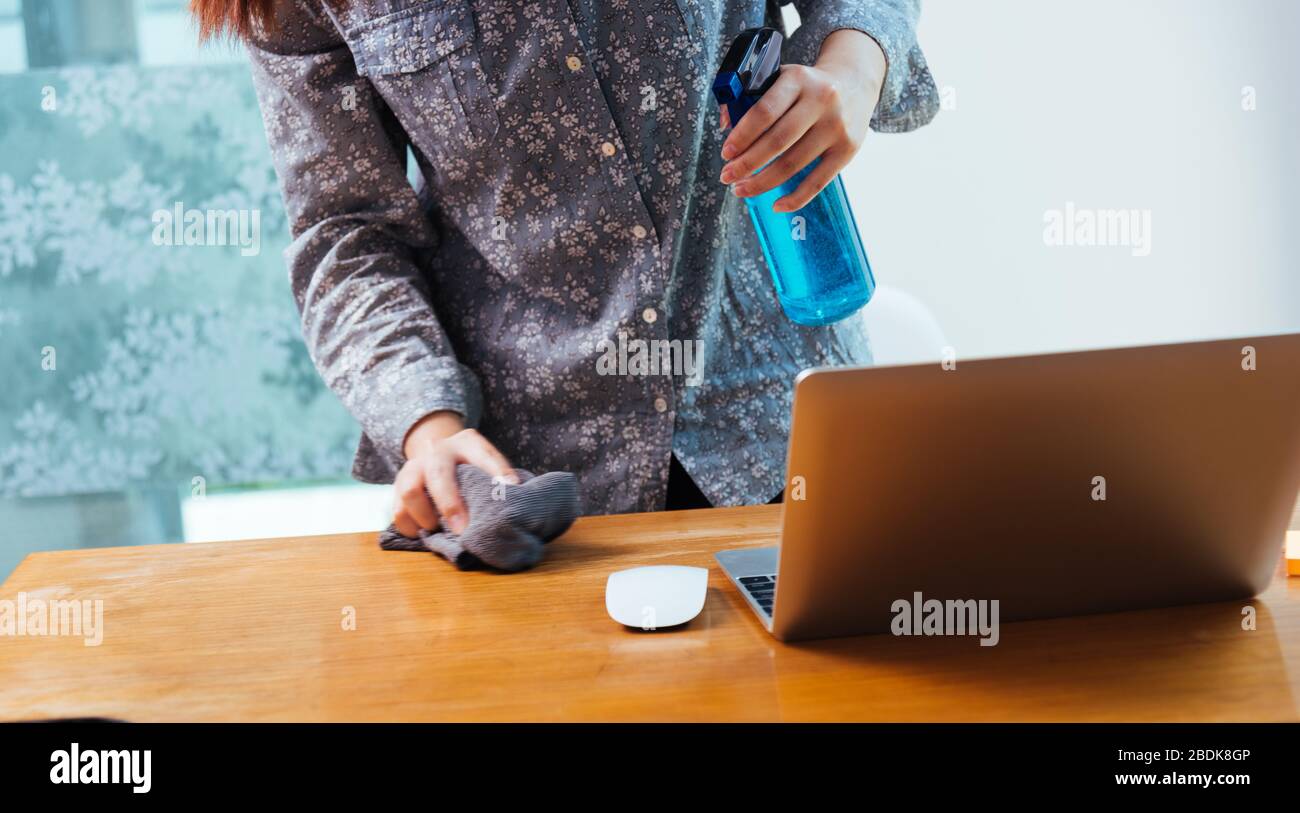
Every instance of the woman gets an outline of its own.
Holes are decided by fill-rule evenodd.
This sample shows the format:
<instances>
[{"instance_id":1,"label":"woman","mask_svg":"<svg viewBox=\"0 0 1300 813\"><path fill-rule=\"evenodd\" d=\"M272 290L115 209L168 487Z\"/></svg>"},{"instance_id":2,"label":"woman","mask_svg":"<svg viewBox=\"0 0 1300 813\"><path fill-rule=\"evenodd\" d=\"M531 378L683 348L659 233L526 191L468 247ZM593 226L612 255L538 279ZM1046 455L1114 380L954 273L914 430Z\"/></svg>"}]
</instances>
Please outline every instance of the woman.
<instances>
[{"instance_id":1,"label":"woman","mask_svg":"<svg viewBox=\"0 0 1300 813\"><path fill-rule=\"evenodd\" d=\"M816 329L793 324L782 313L741 198L768 191L820 156L821 164L779 207L793 211L809 201L854 157L868 130L907 131L928 122L937 108L936 90L913 34L920 0L795 0L802 23L786 44L780 78L760 103L730 132L715 128L709 85L726 46L742 29L775 22L763 0L536 0L191 0L205 35L231 30L244 36L294 236L287 259L307 345L320 373L364 428L353 475L366 481L396 484L395 526L408 537L442 522L457 533L467 521L453 471L461 461L512 479L511 462L535 471L564 469L579 475L587 514L769 501L781 493L793 379L808 366L870 363L869 351L859 318ZM693 370L608 364L607 352L634 341L690 343Z\"/></svg>"}]
</instances>

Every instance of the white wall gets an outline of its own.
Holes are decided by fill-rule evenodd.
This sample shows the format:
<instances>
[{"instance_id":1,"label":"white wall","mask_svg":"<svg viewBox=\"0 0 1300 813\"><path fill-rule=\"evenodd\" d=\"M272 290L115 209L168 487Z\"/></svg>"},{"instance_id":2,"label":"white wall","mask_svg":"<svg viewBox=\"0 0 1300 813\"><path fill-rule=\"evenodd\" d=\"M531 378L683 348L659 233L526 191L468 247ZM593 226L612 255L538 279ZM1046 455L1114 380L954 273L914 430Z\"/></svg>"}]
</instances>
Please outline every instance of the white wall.
<instances>
[{"instance_id":1,"label":"white wall","mask_svg":"<svg viewBox=\"0 0 1300 813\"><path fill-rule=\"evenodd\" d=\"M931 307L959 358L1300 330L1299 158L1300 3L1288 0L925 0L920 38L939 85L955 90L956 108L942 111L931 126L907 135L873 135L845 176L879 282L913 293ZM1122 247L1051 247L1044 245L1044 211L1071 202L1086 208L1151 209L1151 254L1143 258ZM1257 110L1242 111L1242 87L1256 88Z\"/></svg>"}]
</instances>

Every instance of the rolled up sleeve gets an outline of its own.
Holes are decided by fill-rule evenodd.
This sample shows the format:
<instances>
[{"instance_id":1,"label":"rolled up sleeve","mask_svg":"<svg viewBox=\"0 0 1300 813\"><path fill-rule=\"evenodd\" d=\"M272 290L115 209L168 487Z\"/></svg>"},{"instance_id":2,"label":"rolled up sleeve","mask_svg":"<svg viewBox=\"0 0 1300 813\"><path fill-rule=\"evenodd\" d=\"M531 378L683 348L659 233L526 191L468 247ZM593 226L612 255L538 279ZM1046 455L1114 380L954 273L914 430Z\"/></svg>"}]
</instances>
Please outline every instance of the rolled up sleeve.
<instances>
[{"instance_id":1,"label":"rolled up sleeve","mask_svg":"<svg viewBox=\"0 0 1300 813\"><path fill-rule=\"evenodd\" d=\"M879 132L904 132L916 129L932 120L939 108L938 91L916 37L916 26L920 12L920 0L792 0L801 17L801 25L791 37L784 57L785 61L811 65L816 62L822 43L832 32L842 29L858 30L872 37L884 52L888 67L880 98L870 126Z\"/></svg>"},{"instance_id":2,"label":"rolled up sleeve","mask_svg":"<svg viewBox=\"0 0 1300 813\"><path fill-rule=\"evenodd\" d=\"M382 464L356 474L363 479L386 479L401 465L404 436L424 415L441 410L457 411L471 425L476 424L482 403L476 376L458 360L433 307L417 257L437 247L437 236L405 174L407 138L367 79L358 75L351 54L330 21L289 0L281 0L275 33L258 36L248 47L258 96L294 239L285 254L307 348L323 379L361 425L364 445L377 451Z\"/></svg>"}]
</instances>

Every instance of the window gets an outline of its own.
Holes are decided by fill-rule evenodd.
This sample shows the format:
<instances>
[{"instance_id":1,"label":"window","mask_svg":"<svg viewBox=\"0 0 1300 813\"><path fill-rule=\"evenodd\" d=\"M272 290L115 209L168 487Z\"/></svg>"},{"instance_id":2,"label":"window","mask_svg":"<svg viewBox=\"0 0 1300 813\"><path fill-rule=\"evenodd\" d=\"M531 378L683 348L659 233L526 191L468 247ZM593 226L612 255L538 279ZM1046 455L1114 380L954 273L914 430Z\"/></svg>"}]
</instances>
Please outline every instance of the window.
<instances>
[{"instance_id":1,"label":"window","mask_svg":"<svg viewBox=\"0 0 1300 813\"><path fill-rule=\"evenodd\" d=\"M6 374L0 393L0 580L31 550L380 528L388 490L352 484L348 476L358 429L335 397L324 388L303 346L281 256L289 237L247 65L239 49L223 42L199 48L183 0L0 0L0 362ZM232 215L238 231L208 230L198 245L161 226L195 210L210 224ZM270 492L280 493L273 511L263 507Z\"/></svg>"}]
</instances>

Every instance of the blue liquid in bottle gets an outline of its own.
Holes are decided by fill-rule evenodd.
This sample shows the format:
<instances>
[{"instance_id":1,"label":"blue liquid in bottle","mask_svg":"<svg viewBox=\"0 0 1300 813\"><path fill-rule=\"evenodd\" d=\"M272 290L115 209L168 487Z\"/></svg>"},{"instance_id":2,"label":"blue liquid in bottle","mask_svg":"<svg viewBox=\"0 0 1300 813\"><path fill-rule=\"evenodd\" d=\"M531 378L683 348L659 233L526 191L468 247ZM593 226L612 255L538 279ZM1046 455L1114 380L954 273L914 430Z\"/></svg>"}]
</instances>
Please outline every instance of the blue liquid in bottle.
<instances>
[{"instance_id":1,"label":"blue liquid in bottle","mask_svg":"<svg viewBox=\"0 0 1300 813\"><path fill-rule=\"evenodd\" d=\"M758 196L745 199L783 310L796 323L812 326L828 325L848 317L868 302L875 290L874 278L841 179L838 175L810 202L797 212L776 213L771 209L776 200L793 192L818 164L819 158L777 188ZM713 83L713 93L720 104L726 105L733 128L778 77L782 34L771 27L744 30L733 42Z\"/></svg>"},{"instance_id":2,"label":"blue liquid in bottle","mask_svg":"<svg viewBox=\"0 0 1300 813\"><path fill-rule=\"evenodd\" d=\"M818 159L780 186L761 195L745 199L758 236L783 310L796 323L812 326L832 324L856 312L870 300L875 288L874 278L841 179L838 175L810 202L797 212L776 213L771 209L777 199L793 192L818 163Z\"/></svg>"}]
</instances>

